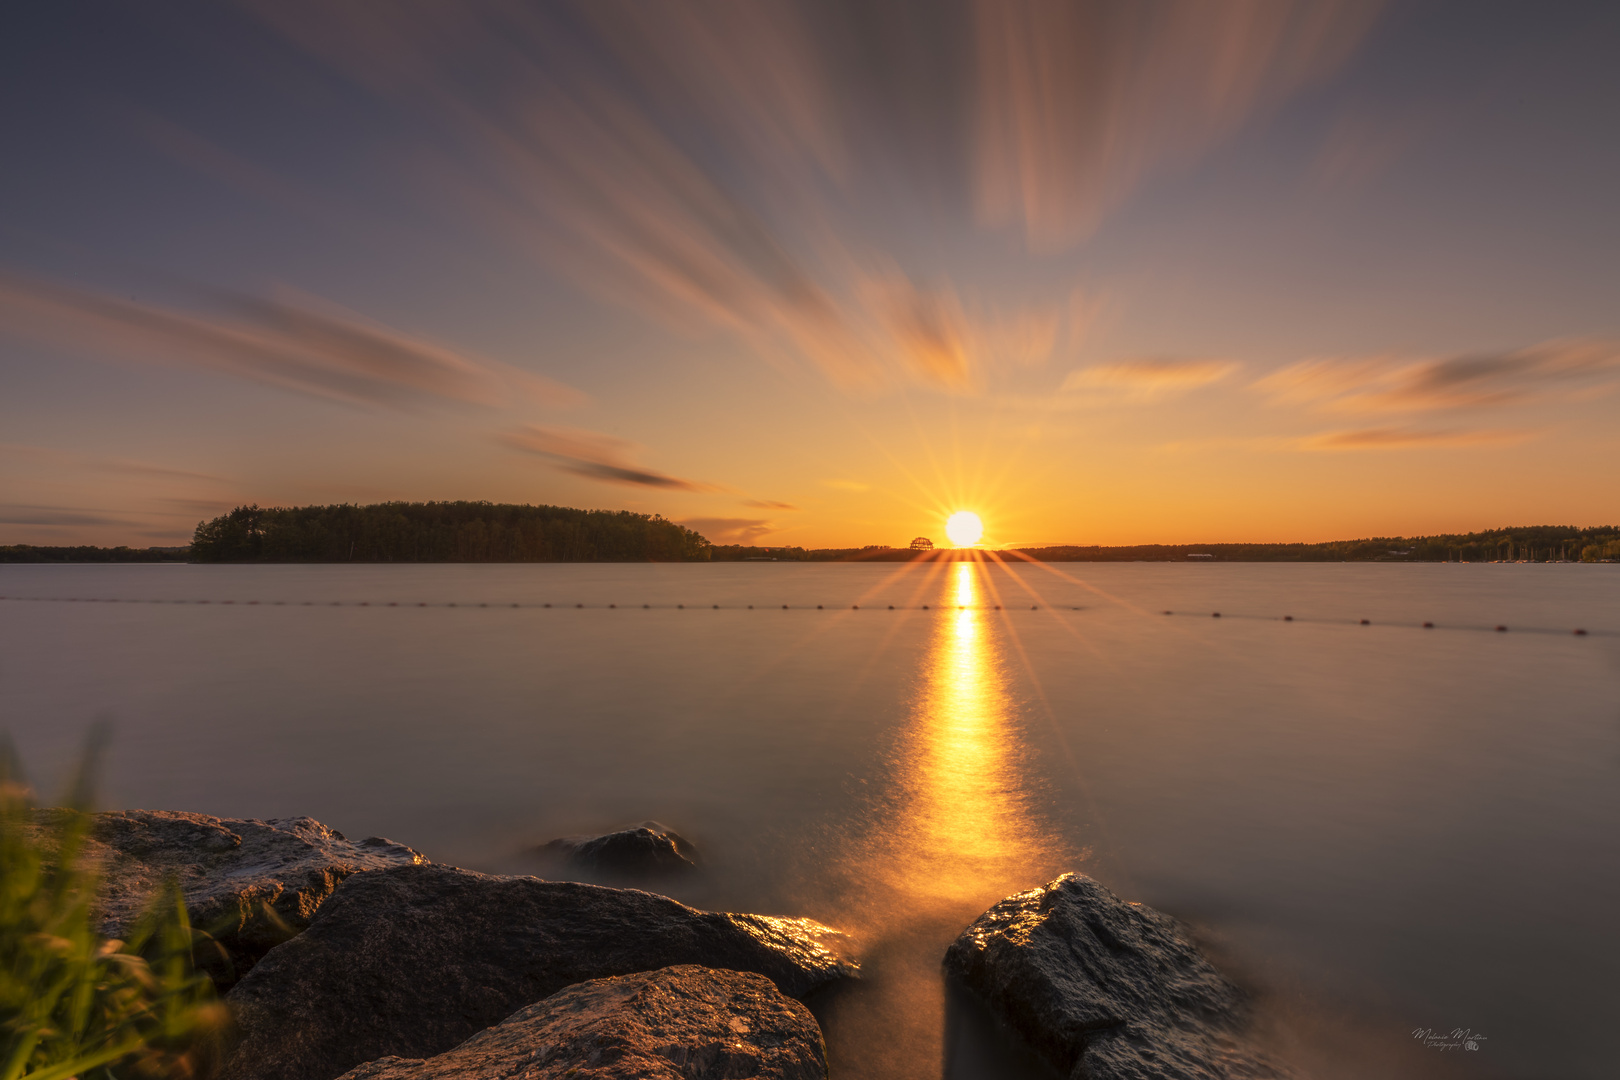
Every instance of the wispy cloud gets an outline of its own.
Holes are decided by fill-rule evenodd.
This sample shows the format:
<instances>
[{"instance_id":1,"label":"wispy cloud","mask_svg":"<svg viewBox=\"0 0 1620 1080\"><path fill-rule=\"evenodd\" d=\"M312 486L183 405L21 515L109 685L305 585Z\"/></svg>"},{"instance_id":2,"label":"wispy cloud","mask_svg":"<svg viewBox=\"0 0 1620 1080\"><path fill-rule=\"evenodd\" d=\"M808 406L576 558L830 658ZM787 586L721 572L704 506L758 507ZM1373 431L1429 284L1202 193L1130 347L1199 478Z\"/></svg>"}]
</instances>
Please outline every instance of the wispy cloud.
<instances>
[{"instance_id":1,"label":"wispy cloud","mask_svg":"<svg viewBox=\"0 0 1620 1080\"><path fill-rule=\"evenodd\" d=\"M1425 430L1407 427L1379 427L1330 432L1314 435L1301 440L1296 444L1300 449L1316 451L1345 451L1390 450L1437 446L1508 445L1524 442L1536 436L1534 431L1501 429L1493 430Z\"/></svg>"},{"instance_id":2,"label":"wispy cloud","mask_svg":"<svg viewBox=\"0 0 1620 1080\"><path fill-rule=\"evenodd\" d=\"M1064 392L1086 392L1094 395L1133 400L1150 400L1164 395L1192 389L1218 381L1237 369L1238 365L1230 361L1209 359L1162 357L1143 357L1090 366L1072 371L1061 385Z\"/></svg>"},{"instance_id":3,"label":"wispy cloud","mask_svg":"<svg viewBox=\"0 0 1620 1080\"><path fill-rule=\"evenodd\" d=\"M1149 174L1189 161L1298 89L1335 70L1360 44L1379 7L1363 0L1269 0L1259 3L955 0L875 13L868 5L824 3L429 5L404 10L267 0L251 6L290 40L373 92L438 121L445 141L429 171L464 211L601 296L682 325L736 335L761 356L810 362L842 387L868 391L908 380L970 394L1008 357L1045 359L1061 339L1062 298L981 303L975 283L925 282L885 242L863 197L880 190L906 192L896 217L936 206L952 219L1022 223L1030 246L1044 250L1077 242ZM877 70L870 56L897 58Z\"/></svg>"},{"instance_id":4,"label":"wispy cloud","mask_svg":"<svg viewBox=\"0 0 1620 1080\"><path fill-rule=\"evenodd\" d=\"M132 459L68 451L50 447L16 443L0 443L0 455L46 465L65 466L70 468L148 478L165 481L200 482L215 484L230 482L227 478L211 474L159 465Z\"/></svg>"},{"instance_id":5,"label":"wispy cloud","mask_svg":"<svg viewBox=\"0 0 1620 1080\"><path fill-rule=\"evenodd\" d=\"M744 499L744 505L756 508L786 511L796 511L800 508L790 503L777 501L753 499Z\"/></svg>"},{"instance_id":6,"label":"wispy cloud","mask_svg":"<svg viewBox=\"0 0 1620 1080\"><path fill-rule=\"evenodd\" d=\"M1375 357L1318 359L1293 363L1257 381L1253 386L1278 403L1302 405L1325 412L1369 414L1453 411L1526 403L1557 394L1589 389L1597 383L1620 381L1620 343L1597 340L1563 340L1519 350L1416 360Z\"/></svg>"},{"instance_id":7,"label":"wispy cloud","mask_svg":"<svg viewBox=\"0 0 1620 1080\"><path fill-rule=\"evenodd\" d=\"M308 299L224 298L225 313L201 315L12 275L0 275L0 328L50 344L89 350L104 357L164 364L181 364L225 373L313 397L364 405L411 409L429 403L457 403L493 407L529 402L551 405L577 404L584 396L563 385L507 365L474 358Z\"/></svg>"},{"instance_id":8,"label":"wispy cloud","mask_svg":"<svg viewBox=\"0 0 1620 1080\"><path fill-rule=\"evenodd\" d=\"M92 509L14 504L0 504L0 524L8 525L61 526L127 526L134 523L128 518L115 516L105 511Z\"/></svg>"},{"instance_id":9,"label":"wispy cloud","mask_svg":"<svg viewBox=\"0 0 1620 1080\"><path fill-rule=\"evenodd\" d=\"M679 478L641 467L633 461L634 443L613 436L584 430L527 426L519 430L501 434L499 441L512 448L546 457L565 471L600 481L659 489L699 492L722 490L714 485Z\"/></svg>"},{"instance_id":10,"label":"wispy cloud","mask_svg":"<svg viewBox=\"0 0 1620 1080\"><path fill-rule=\"evenodd\" d=\"M974 6L978 80L975 152L979 208L989 221L1020 221L1033 248L1065 247L1086 235L1148 175L1193 158L1302 87L1333 73L1359 46L1383 5L1374 3L1310 0L1306 2L1208 3L1199 0L1146 4L1044 0L979 0Z\"/></svg>"},{"instance_id":11,"label":"wispy cloud","mask_svg":"<svg viewBox=\"0 0 1620 1080\"><path fill-rule=\"evenodd\" d=\"M743 518L687 518L676 523L700 533L713 543L732 544L750 544L754 541L777 530L776 526L768 520Z\"/></svg>"}]
</instances>

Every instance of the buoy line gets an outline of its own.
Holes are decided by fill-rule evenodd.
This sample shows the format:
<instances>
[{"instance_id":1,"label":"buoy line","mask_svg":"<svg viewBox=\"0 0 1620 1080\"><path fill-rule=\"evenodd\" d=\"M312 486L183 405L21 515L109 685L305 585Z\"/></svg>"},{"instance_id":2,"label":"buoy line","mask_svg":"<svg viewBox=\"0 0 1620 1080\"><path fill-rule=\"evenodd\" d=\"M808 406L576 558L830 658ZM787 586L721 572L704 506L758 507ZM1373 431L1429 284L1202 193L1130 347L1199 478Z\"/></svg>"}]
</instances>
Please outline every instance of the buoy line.
<instances>
[{"instance_id":1,"label":"buoy line","mask_svg":"<svg viewBox=\"0 0 1620 1080\"><path fill-rule=\"evenodd\" d=\"M1044 604L911 605L875 604L828 605L824 604L738 605L667 603L636 604L563 602L288 600L241 600L34 596L0 596L0 602L83 604L118 604L191 606L387 608L546 610L598 610L829 611L912 611L944 613L967 611L1022 611L1081 612L1094 609L1085 606ZM1576 628L1567 629L1503 624L1481 625L1424 621L1420 623L1362 618L1331 618L1188 610L1162 610L1161 616L1226 619L1331 626L1354 626L1433 631L1509 633L1611 638L1620 636L1620 630Z\"/></svg>"}]
</instances>

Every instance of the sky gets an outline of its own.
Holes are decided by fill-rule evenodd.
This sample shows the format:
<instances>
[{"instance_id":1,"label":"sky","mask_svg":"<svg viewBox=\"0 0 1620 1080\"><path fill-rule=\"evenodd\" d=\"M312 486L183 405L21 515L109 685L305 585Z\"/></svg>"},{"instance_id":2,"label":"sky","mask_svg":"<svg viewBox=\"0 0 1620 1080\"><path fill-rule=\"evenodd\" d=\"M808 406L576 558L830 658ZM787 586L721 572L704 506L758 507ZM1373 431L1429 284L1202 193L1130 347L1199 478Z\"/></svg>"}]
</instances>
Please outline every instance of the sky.
<instances>
[{"instance_id":1,"label":"sky","mask_svg":"<svg viewBox=\"0 0 1620 1080\"><path fill-rule=\"evenodd\" d=\"M0 12L0 543L182 545L199 522L240 505L476 499L655 512L721 542L819 547L940 541L948 512L977 510L991 545L1308 541L1620 519L1620 5L1465 0L1148 2L556 3L54 2Z\"/></svg>"}]
</instances>

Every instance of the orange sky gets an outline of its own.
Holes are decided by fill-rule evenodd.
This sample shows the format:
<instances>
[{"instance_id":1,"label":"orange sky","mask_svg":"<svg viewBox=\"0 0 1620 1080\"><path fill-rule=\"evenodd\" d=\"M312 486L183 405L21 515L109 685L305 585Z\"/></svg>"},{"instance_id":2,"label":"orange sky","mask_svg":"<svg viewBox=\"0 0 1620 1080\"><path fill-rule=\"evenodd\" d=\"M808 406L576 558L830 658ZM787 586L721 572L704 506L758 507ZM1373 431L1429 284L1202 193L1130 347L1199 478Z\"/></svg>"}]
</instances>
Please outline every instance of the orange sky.
<instances>
[{"instance_id":1,"label":"orange sky","mask_svg":"<svg viewBox=\"0 0 1620 1080\"><path fill-rule=\"evenodd\" d=\"M833 547L941 538L950 510L978 510L990 544L1295 541L1620 520L1620 237L1616 12L1497 10L1436 0L1396 7L1339 0L1261 5L1046 5L965 1L925 5L467 5L407 12L308 5L190 5L183 20L131 7L92 25L49 8L28 13L0 45L0 136L12 150L0 186L0 542L173 544L231 505L469 499L637 509L687 523L717 541Z\"/></svg>"}]
</instances>

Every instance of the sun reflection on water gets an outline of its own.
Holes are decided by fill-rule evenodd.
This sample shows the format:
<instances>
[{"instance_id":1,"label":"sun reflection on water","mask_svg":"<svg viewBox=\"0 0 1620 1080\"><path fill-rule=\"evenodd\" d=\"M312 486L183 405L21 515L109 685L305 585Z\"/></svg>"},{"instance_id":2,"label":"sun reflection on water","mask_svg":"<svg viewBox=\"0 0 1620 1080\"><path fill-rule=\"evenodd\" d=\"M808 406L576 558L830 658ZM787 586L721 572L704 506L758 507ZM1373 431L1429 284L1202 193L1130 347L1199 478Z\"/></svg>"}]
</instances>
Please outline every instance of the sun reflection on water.
<instances>
[{"instance_id":1,"label":"sun reflection on water","mask_svg":"<svg viewBox=\"0 0 1620 1080\"><path fill-rule=\"evenodd\" d=\"M948 563L940 597L946 609L936 619L908 717L891 759L890 795L874 812L872 830L853 861L859 896L849 896L865 938L868 984L840 1008L839 1027L860 1045L886 1047L885 1076L938 1077L945 1053L944 1031L907 1020L920 1014L944 1014L941 966L945 946L973 919L999 899L1040 883L1062 867L1067 848L1032 814L1030 753L1018 723L1019 703L1012 692L984 563L974 560ZM874 1070L877 1062L841 1062L845 1070Z\"/></svg>"}]
</instances>

